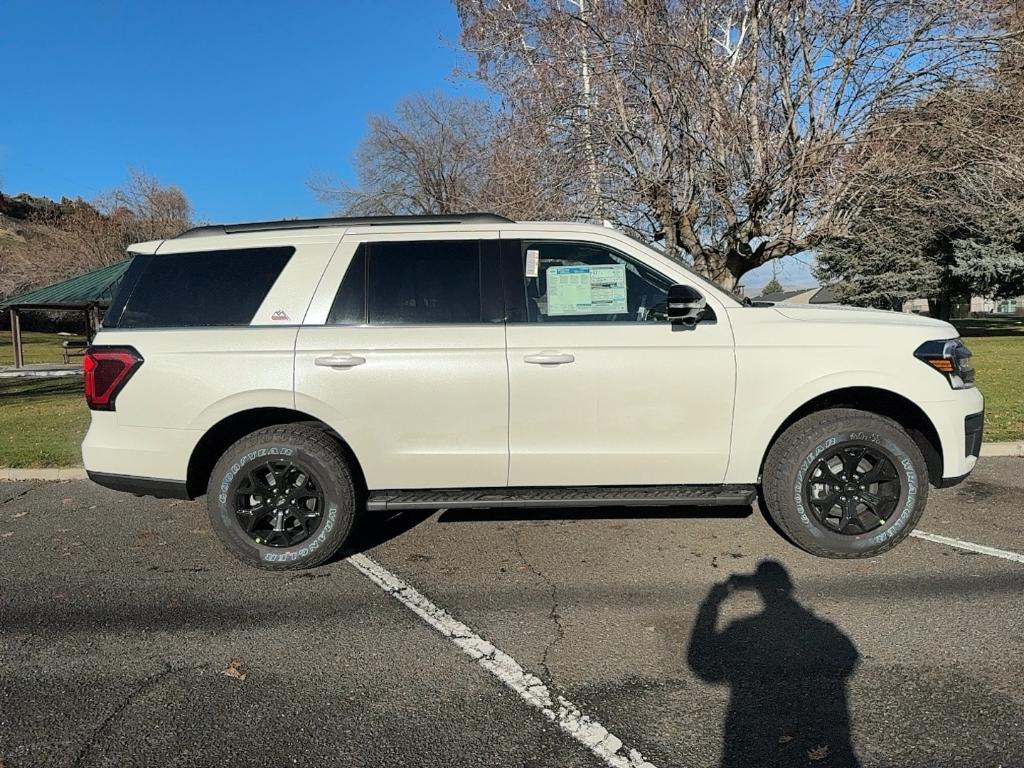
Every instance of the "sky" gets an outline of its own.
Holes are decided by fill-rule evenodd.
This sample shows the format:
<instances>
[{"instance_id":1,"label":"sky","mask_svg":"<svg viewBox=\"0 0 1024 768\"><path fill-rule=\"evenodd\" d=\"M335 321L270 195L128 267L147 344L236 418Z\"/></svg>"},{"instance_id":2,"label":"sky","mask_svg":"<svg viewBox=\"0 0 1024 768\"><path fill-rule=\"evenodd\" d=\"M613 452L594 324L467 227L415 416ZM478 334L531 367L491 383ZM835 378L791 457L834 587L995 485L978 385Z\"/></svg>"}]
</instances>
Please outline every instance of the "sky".
<instances>
[{"instance_id":1,"label":"sky","mask_svg":"<svg viewBox=\"0 0 1024 768\"><path fill-rule=\"evenodd\" d=\"M311 178L327 176L353 181L351 162L370 114L390 112L402 96L435 90L470 96L484 96L482 86L454 72L472 70L472 62L458 50L458 20L451 0L294 0L288 3L265 0L56 0L0 0L0 46L7 72L0 94L0 191L92 199L123 183L132 167L181 188L193 203L196 221L218 222L324 216L332 213L307 187ZM814 285L804 259L787 259L775 267L784 286ZM748 290L764 284L773 276L770 264L742 280Z\"/></svg>"},{"instance_id":2,"label":"sky","mask_svg":"<svg viewBox=\"0 0 1024 768\"><path fill-rule=\"evenodd\" d=\"M472 65L457 49L458 20L450 0L234 1L156 0L0 0L0 45L7 73L0 94L0 187L4 192L91 198L123 183L132 167L185 190L200 220L230 221L330 214L306 185L316 173L351 178L351 159L365 131L367 114L389 112L404 94L434 90L471 95L483 94L478 84L452 76L454 68Z\"/></svg>"}]
</instances>

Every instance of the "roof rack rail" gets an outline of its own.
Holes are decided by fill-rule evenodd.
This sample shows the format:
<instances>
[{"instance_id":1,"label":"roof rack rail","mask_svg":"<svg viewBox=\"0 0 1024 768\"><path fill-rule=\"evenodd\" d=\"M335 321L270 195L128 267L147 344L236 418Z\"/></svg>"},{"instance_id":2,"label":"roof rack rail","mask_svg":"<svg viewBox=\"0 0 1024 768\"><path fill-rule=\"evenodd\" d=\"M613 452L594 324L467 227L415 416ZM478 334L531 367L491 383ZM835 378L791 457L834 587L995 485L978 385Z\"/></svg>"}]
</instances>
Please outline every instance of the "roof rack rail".
<instances>
[{"instance_id":1,"label":"roof rack rail","mask_svg":"<svg viewBox=\"0 0 1024 768\"><path fill-rule=\"evenodd\" d=\"M464 213L458 214L404 215L317 218L225 224L205 225L192 228L178 235L176 239L210 235L311 228L351 226L376 226L408 224L514 223L513 220L493 213Z\"/></svg>"}]
</instances>

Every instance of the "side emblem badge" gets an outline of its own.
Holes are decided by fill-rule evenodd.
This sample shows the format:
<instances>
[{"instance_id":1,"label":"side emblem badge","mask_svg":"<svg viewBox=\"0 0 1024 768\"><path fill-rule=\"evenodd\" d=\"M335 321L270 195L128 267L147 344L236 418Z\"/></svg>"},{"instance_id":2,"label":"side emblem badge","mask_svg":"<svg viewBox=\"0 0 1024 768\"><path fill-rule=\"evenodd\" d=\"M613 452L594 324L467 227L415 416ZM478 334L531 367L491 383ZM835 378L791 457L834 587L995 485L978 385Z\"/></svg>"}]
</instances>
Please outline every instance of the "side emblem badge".
<instances>
[{"instance_id":1,"label":"side emblem badge","mask_svg":"<svg viewBox=\"0 0 1024 768\"><path fill-rule=\"evenodd\" d=\"M289 315L282 309L278 309L272 314L271 319L273 321L289 321L290 319Z\"/></svg>"}]
</instances>

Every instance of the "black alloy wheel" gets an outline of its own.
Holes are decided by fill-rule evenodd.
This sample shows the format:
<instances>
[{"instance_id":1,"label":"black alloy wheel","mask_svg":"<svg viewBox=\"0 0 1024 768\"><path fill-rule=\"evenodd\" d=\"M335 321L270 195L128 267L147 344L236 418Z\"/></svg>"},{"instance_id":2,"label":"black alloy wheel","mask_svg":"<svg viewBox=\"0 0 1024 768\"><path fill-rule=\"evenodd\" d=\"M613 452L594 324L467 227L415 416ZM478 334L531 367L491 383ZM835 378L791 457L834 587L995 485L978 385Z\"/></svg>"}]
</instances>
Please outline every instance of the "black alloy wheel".
<instances>
[{"instance_id":1,"label":"black alloy wheel","mask_svg":"<svg viewBox=\"0 0 1024 768\"><path fill-rule=\"evenodd\" d=\"M234 512L241 529L257 544L272 547L290 547L301 543L314 534L322 523L325 504L323 487L310 469L302 463L291 459L265 461L250 467L234 492Z\"/></svg>"},{"instance_id":2,"label":"black alloy wheel","mask_svg":"<svg viewBox=\"0 0 1024 768\"><path fill-rule=\"evenodd\" d=\"M891 517L899 502L901 495L900 477L891 456L877 445L870 443L848 442L822 454L809 469L804 485L804 496L817 520L826 528L845 535L857 535L870 532L883 525Z\"/></svg>"}]
</instances>

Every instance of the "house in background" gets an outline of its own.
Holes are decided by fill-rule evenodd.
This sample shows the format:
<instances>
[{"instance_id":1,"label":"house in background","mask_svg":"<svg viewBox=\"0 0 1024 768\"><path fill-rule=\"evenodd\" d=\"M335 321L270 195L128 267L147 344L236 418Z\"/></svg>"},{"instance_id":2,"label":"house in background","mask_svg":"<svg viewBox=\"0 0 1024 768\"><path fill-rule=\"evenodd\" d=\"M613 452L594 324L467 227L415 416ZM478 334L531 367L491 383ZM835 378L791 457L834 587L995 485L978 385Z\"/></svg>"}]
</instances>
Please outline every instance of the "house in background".
<instances>
[{"instance_id":1,"label":"house in background","mask_svg":"<svg viewBox=\"0 0 1024 768\"><path fill-rule=\"evenodd\" d=\"M970 314L1024 315L1024 296L1012 298L994 300L980 297L972 297L969 305L957 305L954 310L954 316L966 316ZM756 299L767 301L825 305L838 303L833 286L812 288L804 288L761 295ZM902 311L908 313L927 314L929 310L927 298L915 298L904 303Z\"/></svg>"},{"instance_id":2,"label":"house in background","mask_svg":"<svg viewBox=\"0 0 1024 768\"><path fill-rule=\"evenodd\" d=\"M979 297L971 297L969 308L961 304L957 306L958 311L953 313L958 315L967 313L974 314L1024 315L1024 296L1002 299L991 299ZM928 299L918 298L906 302L903 307L903 312L923 314L928 312Z\"/></svg>"},{"instance_id":3,"label":"house in background","mask_svg":"<svg viewBox=\"0 0 1024 768\"><path fill-rule=\"evenodd\" d=\"M805 288L760 295L757 300L776 302L786 302L800 304L838 304L833 286L819 286L812 288Z\"/></svg>"}]
</instances>

